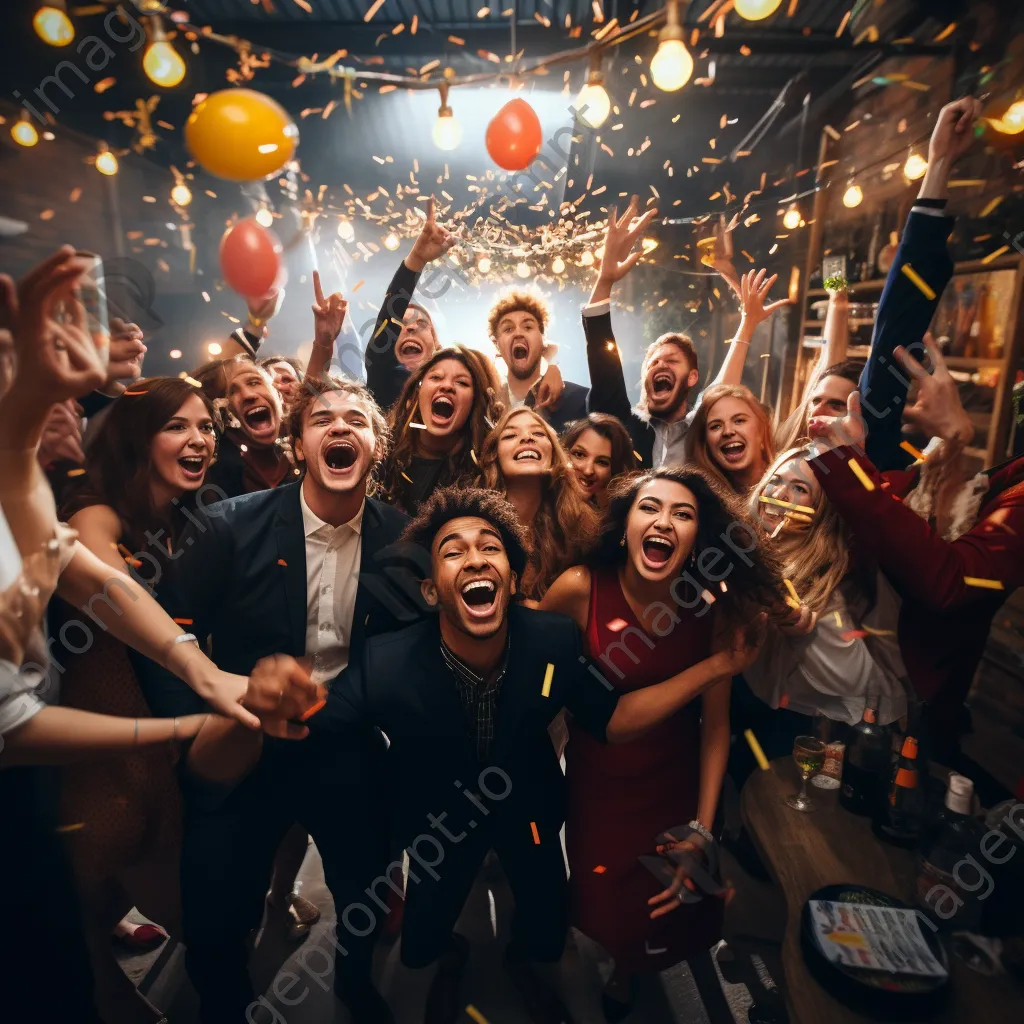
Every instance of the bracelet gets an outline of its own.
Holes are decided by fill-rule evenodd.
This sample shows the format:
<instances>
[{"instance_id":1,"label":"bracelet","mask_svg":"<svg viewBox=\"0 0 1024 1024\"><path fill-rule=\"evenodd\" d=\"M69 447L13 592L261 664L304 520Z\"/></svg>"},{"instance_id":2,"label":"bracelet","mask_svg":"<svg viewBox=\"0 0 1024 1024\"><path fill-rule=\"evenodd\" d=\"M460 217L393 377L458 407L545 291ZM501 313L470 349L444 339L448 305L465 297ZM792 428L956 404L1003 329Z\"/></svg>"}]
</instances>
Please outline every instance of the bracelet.
<instances>
[{"instance_id":1,"label":"bracelet","mask_svg":"<svg viewBox=\"0 0 1024 1024\"><path fill-rule=\"evenodd\" d=\"M695 819L689 822L688 825L693 831L710 843L714 843L714 836L699 820Z\"/></svg>"},{"instance_id":2,"label":"bracelet","mask_svg":"<svg viewBox=\"0 0 1024 1024\"><path fill-rule=\"evenodd\" d=\"M172 642L174 644L179 644L189 642L195 642L198 646L198 639L193 633L184 633L175 637Z\"/></svg>"}]
</instances>

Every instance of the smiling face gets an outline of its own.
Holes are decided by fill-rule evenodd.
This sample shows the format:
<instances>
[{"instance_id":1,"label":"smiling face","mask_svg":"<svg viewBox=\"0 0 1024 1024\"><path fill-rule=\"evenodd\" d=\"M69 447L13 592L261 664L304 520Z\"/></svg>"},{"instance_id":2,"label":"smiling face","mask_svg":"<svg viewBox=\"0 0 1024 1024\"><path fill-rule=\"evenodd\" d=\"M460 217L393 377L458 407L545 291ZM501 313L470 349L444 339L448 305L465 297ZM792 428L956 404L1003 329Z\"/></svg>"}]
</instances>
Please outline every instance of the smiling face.
<instances>
[{"instance_id":1,"label":"smiling face","mask_svg":"<svg viewBox=\"0 0 1024 1024\"><path fill-rule=\"evenodd\" d=\"M396 355L400 363L412 373L419 369L435 352L438 346L435 333L430 321L424 311L413 306L409 306L404 314L402 327L396 345Z\"/></svg>"},{"instance_id":2,"label":"smiling face","mask_svg":"<svg viewBox=\"0 0 1024 1024\"><path fill-rule=\"evenodd\" d=\"M761 492L764 496L807 508L817 509L821 499L821 489L816 477L803 458L795 458L780 466L772 475ZM781 528L789 531L810 530L813 517L809 514L790 509L767 502L759 502L758 513L765 530L771 537Z\"/></svg>"},{"instance_id":3,"label":"smiling face","mask_svg":"<svg viewBox=\"0 0 1024 1024\"><path fill-rule=\"evenodd\" d=\"M452 358L440 360L428 370L419 387L418 405L420 417L428 432L435 437L444 438L459 433L468 421L474 398L474 384L470 372L460 360Z\"/></svg>"},{"instance_id":4,"label":"smiling face","mask_svg":"<svg viewBox=\"0 0 1024 1024\"><path fill-rule=\"evenodd\" d=\"M638 492L626 522L626 546L632 571L643 580L652 583L670 581L679 575L695 544L698 527L698 502L692 491L676 481L657 478L643 485Z\"/></svg>"},{"instance_id":5,"label":"smiling face","mask_svg":"<svg viewBox=\"0 0 1024 1024\"><path fill-rule=\"evenodd\" d=\"M270 364L266 368L271 375L275 386L285 404L290 403L296 395L301 384L297 372L290 363L283 361Z\"/></svg>"},{"instance_id":6,"label":"smiling face","mask_svg":"<svg viewBox=\"0 0 1024 1024\"><path fill-rule=\"evenodd\" d=\"M547 429L538 416L528 410L522 410L508 418L498 439L497 456L500 471L506 482L514 478L549 476L553 468L554 448Z\"/></svg>"},{"instance_id":7,"label":"smiling face","mask_svg":"<svg viewBox=\"0 0 1024 1024\"><path fill-rule=\"evenodd\" d=\"M591 428L586 428L569 450L568 455L578 480L588 500L600 502L606 490L612 474L612 442Z\"/></svg>"},{"instance_id":8,"label":"smiling face","mask_svg":"<svg viewBox=\"0 0 1024 1024\"><path fill-rule=\"evenodd\" d=\"M311 402L303 418L301 436L294 439L295 458L306 461L306 477L302 487L315 488L330 494L343 494L362 487L373 464L377 443L368 409L360 397L341 391L326 391Z\"/></svg>"},{"instance_id":9,"label":"smiling face","mask_svg":"<svg viewBox=\"0 0 1024 1024\"><path fill-rule=\"evenodd\" d=\"M706 431L706 447L714 463L727 474L749 470L758 462L760 473L765 469L761 424L745 400L727 395L718 400L708 412Z\"/></svg>"},{"instance_id":10,"label":"smiling face","mask_svg":"<svg viewBox=\"0 0 1024 1024\"><path fill-rule=\"evenodd\" d=\"M206 472L211 465L216 445L215 427L206 405L196 394L186 399L175 413L150 441L150 456L152 471L161 490L180 494L197 490L202 486Z\"/></svg>"},{"instance_id":11,"label":"smiling face","mask_svg":"<svg viewBox=\"0 0 1024 1024\"><path fill-rule=\"evenodd\" d=\"M849 396L857 386L851 381L834 374L823 378L817 383L808 400L807 407L808 420L806 434L812 438L823 436L830 422L847 414Z\"/></svg>"},{"instance_id":12,"label":"smiling face","mask_svg":"<svg viewBox=\"0 0 1024 1024\"><path fill-rule=\"evenodd\" d=\"M509 374L519 380L528 381L538 374L544 346L544 336L537 318L531 313L525 310L515 310L502 316L497 325L494 342L507 366Z\"/></svg>"},{"instance_id":13,"label":"smiling face","mask_svg":"<svg viewBox=\"0 0 1024 1024\"><path fill-rule=\"evenodd\" d=\"M662 343L649 353L647 367L643 382L648 410L653 417L670 420L684 413L689 389L697 384L698 371L690 366L689 358L678 345L671 343Z\"/></svg>"},{"instance_id":14,"label":"smiling face","mask_svg":"<svg viewBox=\"0 0 1024 1024\"><path fill-rule=\"evenodd\" d=\"M499 533L486 519L467 516L451 520L438 531L431 549L432 578L422 583L422 594L429 604L440 607L441 613L450 625L462 633L479 640L490 638L501 630L515 587L515 578Z\"/></svg>"},{"instance_id":15,"label":"smiling face","mask_svg":"<svg viewBox=\"0 0 1024 1024\"><path fill-rule=\"evenodd\" d=\"M227 392L227 397L229 408L253 444L268 448L275 443L280 433L282 412L279 396L268 379L260 369L250 364L240 364L237 368L232 367Z\"/></svg>"}]
</instances>

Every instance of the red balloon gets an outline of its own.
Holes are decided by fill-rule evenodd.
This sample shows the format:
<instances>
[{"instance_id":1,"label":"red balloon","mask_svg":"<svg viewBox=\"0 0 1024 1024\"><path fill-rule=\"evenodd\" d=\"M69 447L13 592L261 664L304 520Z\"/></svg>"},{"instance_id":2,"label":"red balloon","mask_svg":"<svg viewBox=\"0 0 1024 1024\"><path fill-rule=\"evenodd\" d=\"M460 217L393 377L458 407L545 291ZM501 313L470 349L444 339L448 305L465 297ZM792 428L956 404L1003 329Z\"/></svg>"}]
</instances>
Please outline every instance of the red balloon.
<instances>
[{"instance_id":1,"label":"red balloon","mask_svg":"<svg viewBox=\"0 0 1024 1024\"><path fill-rule=\"evenodd\" d=\"M522 98L515 98L503 106L490 122L486 132L486 147L492 159L503 169L512 171L526 169L535 158L542 148L542 130L538 116L531 106Z\"/></svg>"},{"instance_id":2,"label":"red balloon","mask_svg":"<svg viewBox=\"0 0 1024 1024\"><path fill-rule=\"evenodd\" d=\"M248 218L240 221L227 231L222 239L220 247L220 261L223 278L231 289L245 297L257 297L266 295L274 286L281 271L281 245L275 236L252 219Z\"/></svg>"}]
</instances>

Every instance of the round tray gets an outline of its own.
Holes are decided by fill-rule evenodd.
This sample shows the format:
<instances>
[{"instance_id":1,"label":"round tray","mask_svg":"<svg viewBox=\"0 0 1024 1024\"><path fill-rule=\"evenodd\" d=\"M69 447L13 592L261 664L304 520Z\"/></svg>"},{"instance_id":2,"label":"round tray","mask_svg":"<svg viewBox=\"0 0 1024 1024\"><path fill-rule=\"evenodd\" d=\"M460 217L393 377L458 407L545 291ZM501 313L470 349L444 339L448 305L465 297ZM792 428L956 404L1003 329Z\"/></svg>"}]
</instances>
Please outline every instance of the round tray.
<instances>
[{"instance_id":1,"label":"round tray","mask_svg":"<svg viewBox=\"0 0 1024 1024\"><path fill-rule=\"evenodd\" d=\"M844 1004L877 1020L911 1020L926 1019L935 1013L949 992L951 970L948 955L939 937L926 925L921 925L921 932L932 953L948 973L944 978L903 975L836 964L827 959L820 941L812 925L809 903L816 900L905 909L911 909L903 902L877 890L855 885L830 885L813 892L803 907L801 918L801 945L810 971L821 985Z\"/></svg>"}]
</instances>

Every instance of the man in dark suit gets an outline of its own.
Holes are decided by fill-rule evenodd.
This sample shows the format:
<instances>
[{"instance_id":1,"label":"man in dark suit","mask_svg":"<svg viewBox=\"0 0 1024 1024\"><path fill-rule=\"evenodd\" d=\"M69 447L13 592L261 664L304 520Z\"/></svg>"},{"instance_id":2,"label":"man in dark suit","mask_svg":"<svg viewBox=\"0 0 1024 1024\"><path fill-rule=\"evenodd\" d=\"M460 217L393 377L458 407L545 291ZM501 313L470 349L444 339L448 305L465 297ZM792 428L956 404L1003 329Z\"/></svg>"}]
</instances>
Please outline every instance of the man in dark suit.
<instances>
[{"instance_id":1,"label":"man in dark suit","mask_svg":"<svg viewBox=\"0 0 1024 1024\"><path fill-rule=\"evenodd\" d=\"M512 604L526 560L526 539L514 508L494 491L448 488L434 492L404 534L428 565L421 586L422 597L440 613L396 633L374 637L332 686L324 708L308 721L313 740L373 721L388 735L390 770L397 783L392 831L411 856L402 939L402 960L409 967L425 967L441 959L426 1011L429 1024L454 1021L462 1006L457 983L468 953L467 942L452 932L485 854L493 848L500 860L517 904L506 964L535 1021L556 1024L571 1017L532 965L560 959L568 924L566 875L559 833L565 819L565 780L546 729L563 706L598 739L626 743L673 713L716 680L741 670L757 651L743 646L718 654L660 684L621 695L582 654L579 632L570 618ZM295 729L294 720L307 717L317 690L294 659L280 657L262 662L252 674L245 705L265 721L279 718L282 729ZM386 897L401 866L396 860L349 906L338 904L339 920L376 921L387 910ZM248 764L229 749L211 744L203 755L209 774L221 778L248 771Z\"/></svg>"},{"instance_id":2,"label":"man in dark suit","mask_svg":"<svg viewBox=\"0 0 1024 1024\"><path fill-rule=\"evenodd\" d=\"M398 538L407 520L403 514L366 496L372 465L386 454L387 431L380 411L362 384L321 379L307 381L290 415L296 458L306 467L303 482L207 505L181 540L181 553L158 586L158 596L169 613L211 646L218 666L246 676L262 656L281 651L309 660L314 679L331 679L352 660L360 661L368 634L397 628L418 614L384 577L384 550ZM183 843L183 921L189 973L202 999L202 1019L210 1024L241 1021L253 999L244 938L259 924L275 851L294 821L309 829L322 856L327 882L339 907L348 904L387 859L386 797L382 789L385 741L371 724L349 728L342 742L335 735L300 744L257 734L218 718L207 723L204 744L213 738L244 754L256 767L227 797L195 778L203 770L202 745L192 747L184 775L186 815ZM373 933L352 941L336 975L337 992L359 1021L389 1021L390 1013L368 981ZM177 715L193 709L197 696L151 665L140 667L140 680L154 714Z\"/></svg>"}]
</instances>

